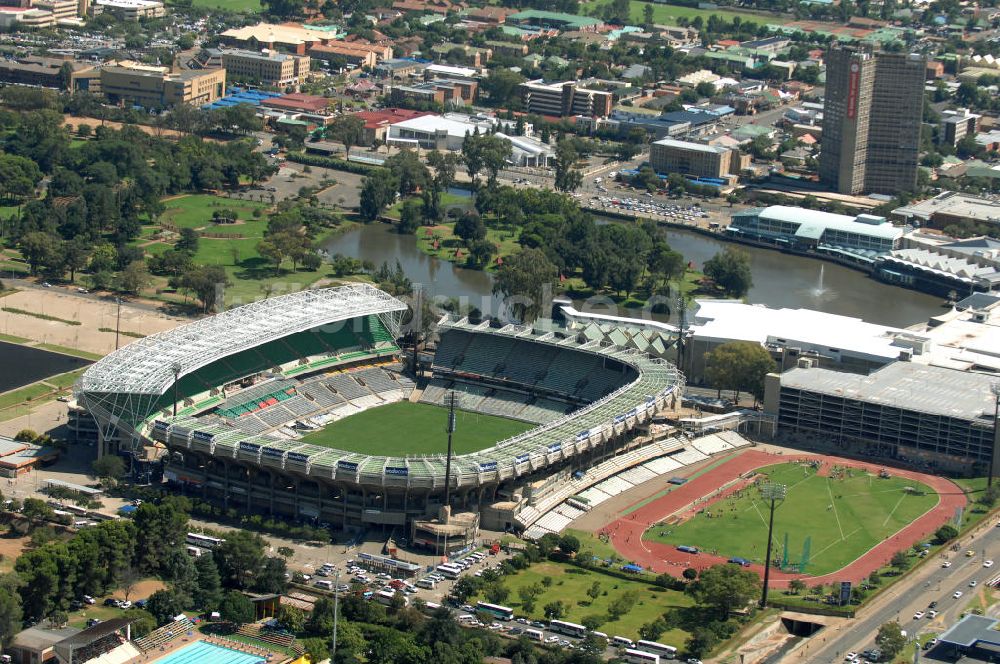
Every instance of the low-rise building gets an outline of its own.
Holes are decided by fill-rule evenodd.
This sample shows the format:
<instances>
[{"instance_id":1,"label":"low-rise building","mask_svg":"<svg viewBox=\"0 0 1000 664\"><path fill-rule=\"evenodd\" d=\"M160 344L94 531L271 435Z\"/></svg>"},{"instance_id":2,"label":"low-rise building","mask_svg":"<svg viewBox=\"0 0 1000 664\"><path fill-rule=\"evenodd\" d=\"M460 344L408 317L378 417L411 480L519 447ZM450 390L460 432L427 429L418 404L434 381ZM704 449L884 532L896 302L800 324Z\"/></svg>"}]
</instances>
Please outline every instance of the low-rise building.
<instances>
[{"instance_id":1,"label":"low-rise building","mask_svg":"<svg viewBox=\"0 0 1000 664\"><path fill-rule=\"evenodd\" d=\"M1000 448L994 420L995 398L991 391L995 379L988 375L903 361L892 363L868 375L853 374L813 367L806 359L802 367L765 377L764 412L776 417L779 440L786 436L800 440L805 436L840 446L851 454L885 457L913 463L926 463L929 467L972 472L973 464L988 464Z\"/></svg>"},{"instance_id":2,"label":"low-rise building","mask_svg":"<svg viewBox=\"0 0 1000 664\"><path fill-rule=\"evenodd\" d=\"M465 65L473 67L483 67L492 59L492 50L488 48L480 48L469 45L446 42L432 46L430 50L435 59L457 65Z\"/></svg>"},{"instance_id":3,"label":"low-rise building","mask_svg":"<svg viewBox=\"0 0 1000 664\"><path fill-rule=\"evenodd\" d=\"M970 223L1000 224L1000 204L990 199L960 192L945 191L933 198L894 209L889 216L894 220L917 226L941 229L951 225L960 225Z\"/></svg>"},{"instance_id":4,"label":"low-rise building","mask_svg":"<svg viewBox=\"0 0 1000 664\"><path fill-rule=\"evenodd\" d=\"M432 114L429 112L398 108L388 108L376 110L363 111L353 114L365 122L363 138L360 146L370 146L376 141L387 142L390 126L397 123Z\"/></svg>"},{"instance_id":5,"label":"low-rise building","mask_svg":"<svg viewBox=\"0 0 1000 664\"><path fill-rule=\"evenodd\" d=\"M981 115L972 113L967 109L956 109L942 112L940 142L955 147L965 136L975 136L978 131Z\"/></svg>"},{"instance_id":6,"label":"low-rise building","mask_svg":"<svg viewBox=\"0 0 1000 664\"><path fill-rule=\"evenodd\" d=\"M356 42L333 41L323 44L318 44L309 48L307 52L313 58L327 62L332 66L343 64L365 68L373 68L384 59L392 58L393 53L391 46Z\"/></svg>"},{"instance_id":7,"label":"low-rise building","mask_svg":"<svg viewBox=\"0 0 1000 664\"><path fill-rule=\"evenodd\" d=\"M131 62L120 62L101 69L101 90L110 102L135 104L149 108L166 108L182 103L200 106L213 102L225 95L226 73L225 69L203 70L189 70L173 73L166 67L149 66Z\"/></svg>"},{"instance_id":8,"label":"low-rise building","mask_svg":"<svg viewBox=\"0 0 1000 664\"><path fill-rule=\"evenodd\" d=\"M92 9L94 15L104 13L113 15L121 20L135 22L142 19L162 17L166 14L163 2L156 0L93 0Z\"/></svg>"},{"instance_id":9,"label":"low-rise building","mask_svg":"<svg viewBox=\"0 0 1000 664\"><path fill-rule=\"evenodd\" d=\"M242 81L277 87L298 86L305 82L310 70L310 57L296 54L288 54L269 50L253 51L238 49L222 49L220 53L221 62L231 82Z\"/></svg>"},{"instance_id":10,"label":"low-rise building","mask_svg":"<svg viewBox=\"0 0 1000 664\"><path fill-rule=\"evenodd\" d=\"M292 24L274 24L261 22L255 25L225 30L220 36L223 43L231 46L250 50L269 49L277 49L292 53L304 55L311 46L323 44L336 38L336 33Z\"/></svg>"},{"instance_id":11,"label":"low-rise building","mask_svg":"<svg viewBox=\"0 0 1000 664\"><path fill-rule=\"evenodd\" d=\"M815 210L780 205L761 208L750 208L733 214L728 232L737 236L797 251L815 251L870 265L879 257L899 248L906 229L895 226L882 217L866 214L854 216L836 214Z\"/></svg>"},{"instance_id":12,"label":"low-rise building","mask_svg":"<svg viewBox=\"0 0 1000 664\"><path fill-rule=\"evenodd\" d=\"M515 122L507 120L500 120L493 116L447 113L443 115L427 115L402 121L390 126L388 144L404 147L457 151L461 150L465 137L469 135L490 133L496 129L513 133Z\"/></svg>"},{"instance_id":13,"label":"low-rise building","mask_svg":"<svg viewBox=\"0 0 1000 664\"><path fill-rule=\"evenodd\" d=\"M28 56L14 60L0 60L0 82L19 85L26 85L61 89L65 87L70 91L87 90L94 92L99 91L99 85L91 88L90 84L94 79L96 70L94 64L62 59L37 56Z\"/></svg>"},{"instance_id":14,"label":"low-rise building","mask_svg":"<svg viewBox=\"0 0 1000 664\"><path fill-rule=\"evenodd\" d=\"M595 31L603 23L600 19L572 14L531 9L513 14L507 16L506 24L509 25L538 30L578 31Z\"/></svg>"},{"instance_id":15,"label":"low-rise building","mask_svg":"<svg viewBox=\"0 0 1000 664\"><path fill-rule=\"evenodd\" d=\"M995 291L1000 290L1000 240L987 237L978 237L922 246L913 246L895 250L879 260L874 275L883 281L947 297L953 294L965 295L972 292Z\"/></svg>"},{"instance_id":16,"label":"low-rise building","mask_svg":"<svg viewBox=\"0 0 1000 664\"><path fill-rule=\"evenodd\" d=\"M54 20L77 19L79 4L77 0L35 0L33 4L34 8L45 10L52 13Z\"/></svg>"},{"instance_id":17,"label":"low-rise building","mask_svg":"<svg viewBox=\"0 0 1000 664\"><path fill-rule=\"evenodd\" d=\"M384 78L389 78L395 80L403 80L421 75L428 66L427 62L421 62L411 59L393 58L383 60L373 68L373 73L377 76Z\"/></svg>"},{"instance_id":18,"label":"low-rise building","mask_svg":"<svg viewBox=\"0 0 1000 664\"><path fill-rule=\"evenodd\" d=\"M662 174L679 173L700 178L723 178L732 171L730 165L733 150L725 148L669 138L665 138L652 143L650 149L650 164L655 171Z\"/></svg>"},{"instance_id":19,"label":"low-rise building","mask_svg":"<svg viewBox=\"0 0 1000 664\"><path fill-rule=\"evenodd\" d=\"M262 107L274 109L288 112L305 113L316 115L329 116L332 99L325 97L300 93L293 93L269 98L260 101Z\"/></svg>"},{"instance_id":20,"label":"low-rise building","mask_svg":"<svg viewBox=\"0 0 1000 664\"><path fill-rule=\"evenodd\" d=\"M521 83L520 88L523 108L525 112L554 117L569 117L579 115L595 117L606 117L611 114L614 100L613 93L601 90L588 89L580 86L578 82L569 81L546 84L542 79Z\"/></svg>"},{"instance_id":21,"label":"low-rise building","mask_svg":"<svg viewBox=\"0 0 1000 664\"><path fill-rule=\"evenodd\" d=\"M478 81L467 79L462 80L456 79L436 79L409 85L402 85L392 86L389 91L390 104L405 104L409 102L438 105L442 107L453 106L462 106L470 104L475 100L478 92Z\"/></svg>"},{"instance_id":22,"label":"low-rise building","mask_svg":"<svg viewBox=\"0 0 1000 664\"><path fill-rule=\"evenodd\" d=\"M41 29L55 26L56 19L51 12L46 10L35 8L9 7L0 7L0 28L13 29Z\"/></svg>"}]
</instances>

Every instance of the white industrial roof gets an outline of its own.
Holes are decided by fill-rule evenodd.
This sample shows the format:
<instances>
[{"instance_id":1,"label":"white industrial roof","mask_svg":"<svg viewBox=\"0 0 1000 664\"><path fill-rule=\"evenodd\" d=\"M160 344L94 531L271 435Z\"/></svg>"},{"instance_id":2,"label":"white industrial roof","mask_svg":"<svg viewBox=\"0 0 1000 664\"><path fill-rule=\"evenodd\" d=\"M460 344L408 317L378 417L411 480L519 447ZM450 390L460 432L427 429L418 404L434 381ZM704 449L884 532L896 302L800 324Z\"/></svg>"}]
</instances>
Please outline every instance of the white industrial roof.
<instances>
[{"instance_id":1,"label":"white industrial roof","mask_svg":"<svg viewBox=\"0 0 1000 664\"><path fill-rule=\"evenodd\" d=\"M395 123L391 126L403 128L418 132L431 133L445 129L450 136L459 136L463 137L468 133L473 133L477 127L482 131L492 126L488 121L476 122L470 118L466 120L447 116L427 115Z\"/></svg>"},{"instance_id":2,"label":"white industrial roof","mask_svg":"<svg viewBox=\"0 0 1000 664\"><path fill-rule=\"evenodd\" d=\"M448 74L472 78L477 75L477 70L470 68L453 66L436 64L433 64L426 67L425 71L435 73L444 74Z\"/></svg>"},{"instance_id":3,"label":"white industrial roof","mask_svg":"<svg viewBox=\"0 0 1000 664\"><path fill-rule=\"evenodd\" d=\"M720 154L730 151L726 148L687 141L683 141L669 138L664 138L653 143L653 145L659 145L681 149Z\"/></svg>"},{"instance_id":4,"label":"white industrial roof","mask_svg":"<svg viewBox=\"0 0 1000 664\"><path fill-rule=\"evenodd\" d=\"M500 138L505 138L511 142L513 148L529 154L536 155L554 153L554 151L549 145L545 144L540 141L526 137L508 135L498 131L495 135Z\"/></svg>"},{"instance_id":5,"label":"white industrial roof","mask_svg":"<svg viewBox=\"0 0 1000 664\"><path fill-rule=\"evenodd\" d=\"M905 233L903 228L893 226L890 222L876 223L866 223L857 221L855 217L796 207L778 205L764 208L760 214L762 218L801 224L803 228L808 227L816 227L866 235L891 240L900 237Z\"/></svg>"},{"instance_id":6,"label":"white industrial roof","mask_svg":"<svg viewBox=\"0 0 1000 664\"><path fill-rule=\"evenodd\" d=\"M353 284L336 288L304 290L287 295L265 299L138 340L105 357L86 370L79 384L79 391L100 393L163 394L175 380L174 369L182 377L214 361L276 339L323 324L346 320L364 315L404 311L407 305L369 284Z\"/></svg>"},{"instance_id":7,"label":"white industrial roof","mask_svg":"<svg viewBox=\"0 0 1000 664\"><path fill-rule=\"evenodd\" d=\"M698 308L690 329L695 339L711 342L746 341L815 350L827 355L834 349L860 356L890 360L898 358L903 346L893 344L896 334L912 337L914 333L902 329L868 323L860 319L806 309L777 309L734 301L705 299L696 301Z\"/></svg>"}]
</instances>

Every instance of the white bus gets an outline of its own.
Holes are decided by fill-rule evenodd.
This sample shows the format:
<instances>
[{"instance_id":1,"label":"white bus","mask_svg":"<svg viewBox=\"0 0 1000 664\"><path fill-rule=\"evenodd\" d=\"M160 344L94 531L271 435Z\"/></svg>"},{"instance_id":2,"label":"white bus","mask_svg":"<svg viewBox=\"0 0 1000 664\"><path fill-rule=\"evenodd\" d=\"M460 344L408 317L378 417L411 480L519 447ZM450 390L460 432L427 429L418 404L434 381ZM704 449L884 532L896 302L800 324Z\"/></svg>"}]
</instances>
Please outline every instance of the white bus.
<instances>
[{"instance_id":1,"label":"white bus","mask_svg":"<svg viewBox=\"0 0 1000 664\"><path fill-rule=\"evenodd\" d=\"M512 608L479 601L476 606L476 610L479 611L485 612L501 620L508 621L512 620L514 612Z\"/></svg>"},{"instance_id":2,"label":"white bus","mask_svg":"<svg viewBox=\"0 0 1000 664\"><path fill-rule=\"evenodd\" d=\"M422 611L426 614L430 615L434 614L437 610L441 608L440 604L433 602L424 602L422 606Z\"/></svg>"},{"instance_id":3,"label":"white bus","mask_svg":"<svg viewBox=\"0 0 1000 664\"><path fill-rule=\"evenodd\" d=\"M417 581L416 585L418 588L431 589L436 589L436 581L433 579L425 577Z\"/></svg>"},{"instance_id":4,"label":"white bus","mask_svg":"<svg viewBox=\"0 0 1000 664\"><path fill-rule=\"evenodd\" d=\"M575 637L582 638L586 636L588 630L583 625L557 620L552 620L549 624L549 629L552 631Z\"/></svg>"},{"instance_id":5,"label":"white bus","mask_svg":"<svg viewBox=\"0 0 1000 664\"><path fill-rule=\"evenodd\" d=\"M375 593L375 599L377 602L386 606L390 606L393 602L397 594L401 596L404 606L409 606L409 599L401 593L386 591L388 590L382 590Z\"/></svg>"},{"instance_id":6,"label":"white bus","mask_svg":"<svg viewBox=\"0 0 1000 664\"><path fill-rule=\"evenodd\" d=\"M635 644L632 640L625 637L619 636L614 636L611 640L611 645L618 647L633 648Z\"/></svg>"},{"instance_id":7,"label":"white bus","mask_svg":"<svg viewBox=\"0 0 1000 664\"><path fill-rule=\"evenodd\" d=\"M541 642L543 639L543 634L540 630L534 629L526 629L523 633L524 636L531 640Z\"/></svg>"},{"instance_id":8,"label":"white bus","mask_svg":"<svg viewBox=\"0 0 1000 664\"><path fill-rule=\"evenodd\" d=\"M635 649L658 655L662 658L667 659L674 659L676 656L677 648L667 645L655 642L643 640L638 640L635 645Z\"/></svg>"},{"instance_id":9,"label":"white bus","mask_svg":"<svg viewBox=\"0 0 1000 664\"><path fill-rule=\"evenodd\" d=\"M436 571L446 578L453 579L457 579L462 572L462 568L456 566L451 564L447 563L437 566Z\"/></svg>"},{"instance_id":10,"label":"white bus","mask_svg":"<svg viewBox=\"0 0 1000 664\"><path fill-rule=\"evenodd\" d=\"M649 653L644 651L632 649L626 649L624 660L630 664L660 664L660 655Z\"/></svg>"},{"instance_id":11,"label":"white bus","mask_svg":"<svg viewBox=\"0 0 1000 664\"><path fill-rule=\"evenodd\" d=\"M215 548L226 541L223 539L209 536L196 533L188 532L186 538L187 543L191 545L209 549Z\"/></svg>"}]
</instances>

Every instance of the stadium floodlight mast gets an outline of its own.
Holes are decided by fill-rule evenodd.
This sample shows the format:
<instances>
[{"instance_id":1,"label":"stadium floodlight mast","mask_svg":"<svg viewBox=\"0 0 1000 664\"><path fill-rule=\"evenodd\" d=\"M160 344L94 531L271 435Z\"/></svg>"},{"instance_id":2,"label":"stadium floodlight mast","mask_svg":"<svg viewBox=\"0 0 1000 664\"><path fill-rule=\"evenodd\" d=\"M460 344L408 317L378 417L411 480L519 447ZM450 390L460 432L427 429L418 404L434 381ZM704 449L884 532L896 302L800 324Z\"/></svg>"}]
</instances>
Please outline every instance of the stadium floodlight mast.
<instances>
[{"instance_id":1,"label":"stadium floodlight mast","mask_svg":"<svg viewBox=\"0 0 1000 664\"><path fill-rule=\"evenodd\" d=\"M761 488L761 495L763 499L770 501L770 509L764 573L762 594L760 604L761 609L766 609L768 594L769 577L773 538L773 528L774 514L777 502L784 500L787 490L785 484L766 483Z\"/></svg>"},{"instance_id":2,"label":"stadium floodlight mast","mask_svg":"<svg viewBox=\"0 0 1000 664\"><path fill-rule=\"evenodd\" d=\"M994 434L992 443L990 446L990 455L987 487L991 489L994 476L994 462L997 452L996 448L998 437L1000 434L1000 381L995 381L990 384L990 389L995 401L995 407L993 425L994 423Z\"/></svg>"},{"instance_id":3,"label":"stadium floodlight mast","mask_svg":"<svg viewBox=\"0 0 1000 664\"><path fill-rule=\"evenodd\" d=\"M445 498L444 503L446 506L450 505L451 463L452 455L452 446L453 434L456 429L456 421L455 410L458 404L458 396L453 389L449 394L448 399L449 411L446 429L447 435L447 449L445 479Z\"/></svg>"},{"instance_id":4,"label":"stadium floodlight mast","mask_svg":"<svg viewBox=\"0 0 1000 664\"><path fill-rule=\"evenodd\" d=\"M180 362L173 362L171 365L171 369L174 375L173 390L173 418L177 416L178 387L179 375L182 369L182 366Z\"/></svg>"}]
</instances>

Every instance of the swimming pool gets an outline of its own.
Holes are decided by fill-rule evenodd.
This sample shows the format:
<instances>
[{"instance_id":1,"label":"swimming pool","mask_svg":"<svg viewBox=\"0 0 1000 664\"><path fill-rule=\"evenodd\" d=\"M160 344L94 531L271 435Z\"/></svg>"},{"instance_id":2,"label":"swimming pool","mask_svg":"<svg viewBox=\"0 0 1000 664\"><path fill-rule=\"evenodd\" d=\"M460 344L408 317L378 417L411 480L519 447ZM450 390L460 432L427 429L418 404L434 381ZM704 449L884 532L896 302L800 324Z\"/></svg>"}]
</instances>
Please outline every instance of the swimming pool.
<instances>
[{"instance_id":1,"label":"swimming pool","mask_svg":"<svg viewBox=\"0 0 1000 664\"><path fill-rule=\"evenodd\" d=\"M245 653L202 641L184 647L156 661L157 664L261 664L265 661L262 657Z\"/></svg>"}]
</instances>

